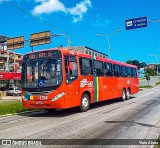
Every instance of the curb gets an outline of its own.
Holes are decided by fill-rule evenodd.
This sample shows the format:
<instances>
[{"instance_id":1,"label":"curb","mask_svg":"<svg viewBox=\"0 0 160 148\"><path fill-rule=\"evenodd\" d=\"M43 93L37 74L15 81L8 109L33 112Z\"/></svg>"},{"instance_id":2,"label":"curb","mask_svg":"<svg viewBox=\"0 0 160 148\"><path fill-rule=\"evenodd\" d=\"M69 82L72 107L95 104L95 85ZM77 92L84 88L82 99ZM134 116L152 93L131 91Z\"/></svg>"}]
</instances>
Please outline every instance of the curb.
<instances>
[{"instance_id":1,"label":"curb","mask_svg":"<svg viewBox=\"0 0 160 148\"><path fill-rule=\"evenodd\" d=\"M28 113L39 112L43 110L35 110L37 111L33 110L35 111L25 111L23 112L10 114L0 115L0 117L6 117L16 115L24 114Z\"/></svg>"}]
</instances>

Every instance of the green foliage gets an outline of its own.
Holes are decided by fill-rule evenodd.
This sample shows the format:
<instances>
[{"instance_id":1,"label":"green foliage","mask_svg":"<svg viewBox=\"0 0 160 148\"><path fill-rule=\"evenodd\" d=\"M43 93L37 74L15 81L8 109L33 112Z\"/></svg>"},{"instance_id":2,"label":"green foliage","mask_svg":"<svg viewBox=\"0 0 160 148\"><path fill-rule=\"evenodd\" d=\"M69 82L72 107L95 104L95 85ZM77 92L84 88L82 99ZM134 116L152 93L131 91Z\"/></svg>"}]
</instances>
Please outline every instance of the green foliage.
<instances>
[{"instance_id":1,"label":"green foliage","mask_svg":"<svg viewBox=\"0 0 160 148\"><path fill-rule=\"evenodd\" d=\"M153 88L153 86L149 85L143 85L145 86L140 86L140 88Z\"/></svg>"},{"instance_id":2,"label":"green foliage","mask_svg":"<svg viewBox=\"0 0 160 148\"><path fill-rule=\"evenodd\" d=\"M145 70L147 71L146 72L145 77L150 76L156 76L157 74L155 70L149 68Z\"/></svg>"},{"instance_id":3,"label":"green foliage","mask_svg":"<svg viewBox=\"0 0 160 148\"><path fill-rule=\"evenodd\" d=\"M139 70L141 68L144 67L148 65L144 62L142 62L142 63L137 60L128 60L126 63L134 65L138 67Z\"/></svg>"},{"instance_id":4,"label":"green foliage","mask_svg":"<svg viewBox=\"0 0 160 148\"><path fill-rule=\"evenodd\" d=\"M129 60L125 63L129 64L133 64L132 60Z\"/></svg>"},{"instance_id":5,"label":"green foliage","mask_svg":"<svg viewBox=\"0 0 160 148\"><path fill-rule=\"evenodd\" d=\"M22 102L21 101L0 101L0 115L11 114L17 113L25 111L27 110L24 108L23 109Z\"/></svg>"},{"instance_id":6,"label":"green foliage","mask_svg":"<svg viewBox=\"0 0 160 148\"><path fill-rule=\"evenodd\" d=\"M160 135L158 139L157 138L158 145L155 146L155 148L160 148Z\"/></svg>"}]
</instances>

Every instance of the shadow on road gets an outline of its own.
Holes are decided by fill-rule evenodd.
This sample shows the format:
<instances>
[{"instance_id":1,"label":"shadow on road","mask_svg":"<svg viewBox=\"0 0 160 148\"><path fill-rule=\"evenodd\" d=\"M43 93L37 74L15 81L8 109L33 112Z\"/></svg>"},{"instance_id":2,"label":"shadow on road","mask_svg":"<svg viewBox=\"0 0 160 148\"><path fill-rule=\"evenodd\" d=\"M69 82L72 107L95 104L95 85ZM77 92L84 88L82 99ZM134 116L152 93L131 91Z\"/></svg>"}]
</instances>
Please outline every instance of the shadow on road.
<instances>
[{"instance_id":1,"label":"shadow on road","mask_svg":"<svg viewBox=\"0 0 160 148\"><path fill-rule=\"evenodd\" d=\"M82 112L80 111L79 107L73 107L75 108L65 109L58 109L54 111L40 110L35 111L37 110L35 110L31 112L23 113L19 114L22 116L37 117L62 117L69 116L73 114L77 114ZM113 100L109 100L96 103L92 104L91 103L90 110L91 110L105 106L107 106L111 104L118 103L116 102L121 102L121 100L119 99L111 99ZM131 97L131 99L135 98L136 97Z\"/></svg>"},{"instance_id":2,"label":"shadow on road","mask_svg":"<svg viewBox=\"0 0 160 148\"><path fill-rule=\"evenodd\" d=\"M105 123L115 123L113 124L117 123L128 124L137 124L142 126L149 127L160 128L158 127L157 127L154 125L142 123L137 122L133 121L105 121Z\"/></svg>"}]
</instances>

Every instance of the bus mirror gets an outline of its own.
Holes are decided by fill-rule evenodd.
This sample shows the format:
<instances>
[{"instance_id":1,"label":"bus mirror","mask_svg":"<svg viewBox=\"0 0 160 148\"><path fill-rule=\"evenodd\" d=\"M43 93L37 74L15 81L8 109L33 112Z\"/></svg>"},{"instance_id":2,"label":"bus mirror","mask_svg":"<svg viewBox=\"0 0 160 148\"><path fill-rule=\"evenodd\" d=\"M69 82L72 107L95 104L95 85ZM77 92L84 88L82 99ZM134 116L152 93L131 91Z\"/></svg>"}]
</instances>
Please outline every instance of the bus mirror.
<instances>
[{"instance_id":1,"label":"bus mirror","mask_svg":"<svg viewBox=\"0 0 160 148\"><path fill-rule=\"evenodd\" d=\"M73 69L73 63L71 62L69 62L69 71L72 71Z\"/></svg>"}]
</instances>

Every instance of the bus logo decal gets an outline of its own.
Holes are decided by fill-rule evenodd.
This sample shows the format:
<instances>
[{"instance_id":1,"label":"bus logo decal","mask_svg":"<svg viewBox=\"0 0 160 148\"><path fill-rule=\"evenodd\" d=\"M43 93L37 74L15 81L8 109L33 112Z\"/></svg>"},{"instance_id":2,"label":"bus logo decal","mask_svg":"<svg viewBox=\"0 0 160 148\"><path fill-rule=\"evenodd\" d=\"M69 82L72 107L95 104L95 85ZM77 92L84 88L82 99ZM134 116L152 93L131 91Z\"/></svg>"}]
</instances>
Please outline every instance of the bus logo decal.
<instances>
[{"instance_id":1,"label":"bus logo decal","mask_svg":"<svg viewBox=\"0 0 160 148\"><path fill-rule=\"evenodd\" d=\"M86 87L84 86L93 87L93 81L87 81L87 79L82 79L84 80L80 81L80 87Z\"/></svg>"}]
</instances>

